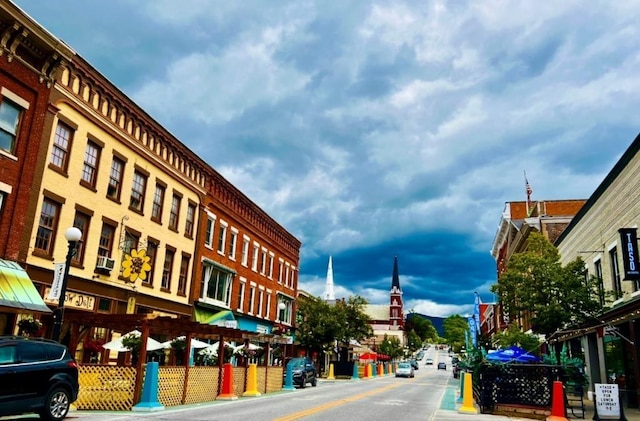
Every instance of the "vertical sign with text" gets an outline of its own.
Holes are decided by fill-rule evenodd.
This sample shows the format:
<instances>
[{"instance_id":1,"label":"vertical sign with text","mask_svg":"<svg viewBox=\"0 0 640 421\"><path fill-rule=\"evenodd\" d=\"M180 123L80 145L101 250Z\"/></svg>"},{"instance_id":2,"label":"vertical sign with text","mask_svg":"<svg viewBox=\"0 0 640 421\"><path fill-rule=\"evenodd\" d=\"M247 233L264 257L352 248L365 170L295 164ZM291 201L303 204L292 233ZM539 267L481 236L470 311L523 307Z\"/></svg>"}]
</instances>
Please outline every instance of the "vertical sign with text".
<instances>
[{"instance_id":1,"label":"vertical sign with text","mask_svg":"<svg viewBox=\"0 0 640 421\"><path fill-rule=\"evenodd\" d=\"M54 276L51 288L49 292L48 299L51 300L59 300L61 292L64 274L65 268L65 263L56 263L54 267Z\"/></svg>"},{"instance_id":2,"label":"vertical sign with text","mask_svg":"<svg viewBox=\"0 0 640 421\"><path fill-rule=\"evenodd\" d=\"M622 247L622 252L624 267L624 280L640 280L640 263L638 260L639 253L638 253L637 230L636 228L620 228L619 230Z\"/></svg>"}]
</instances>

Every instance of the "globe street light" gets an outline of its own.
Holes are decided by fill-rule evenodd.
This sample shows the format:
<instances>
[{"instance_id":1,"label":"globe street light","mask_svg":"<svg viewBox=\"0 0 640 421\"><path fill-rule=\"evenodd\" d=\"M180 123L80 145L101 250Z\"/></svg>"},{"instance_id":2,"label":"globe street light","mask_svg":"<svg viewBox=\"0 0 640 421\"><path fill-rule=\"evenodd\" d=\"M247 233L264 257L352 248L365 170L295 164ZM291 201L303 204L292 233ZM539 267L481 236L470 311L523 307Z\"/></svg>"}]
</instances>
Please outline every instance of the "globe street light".
<instances>
[{"instance_id":1,"label":"globe street light","mask_svg":"<svg viewBox=\"0 0 640 421\"><path fill-rule=\"evenodd\" d=\"M70 266L72 258L74 255L76 250L77 244L82 238L82 231L76 227L71 227L66 230L64 235L68 243L68 248L60 290L60 294L58 300L58 305L53 315L54 319L52 338L54 340L59 341L60 332L63 321L65 300Z\"/></svg>"}]
</instances>

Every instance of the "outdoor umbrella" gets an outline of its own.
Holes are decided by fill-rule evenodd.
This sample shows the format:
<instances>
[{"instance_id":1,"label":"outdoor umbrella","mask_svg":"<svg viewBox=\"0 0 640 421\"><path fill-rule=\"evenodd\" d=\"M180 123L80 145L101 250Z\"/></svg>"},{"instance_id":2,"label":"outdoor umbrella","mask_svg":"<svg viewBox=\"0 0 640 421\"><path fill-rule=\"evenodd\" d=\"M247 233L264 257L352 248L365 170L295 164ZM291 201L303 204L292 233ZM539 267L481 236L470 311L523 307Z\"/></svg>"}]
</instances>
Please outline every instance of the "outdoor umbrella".
<instances>
[{"instance_id":1,"label":"outdoor umbrella","mask_svg":"<svg viewBox=\"0 0 640 421\"><path fill-rule=\"evenodd\" d=\"M540 358L532 354L517 346L512 346L505 349L501 349L487 355L486 359L491 362L501 362L536 363L541 361Z\"/></svg>"},{"instance_id":2,"label":"outdoor umbrella","mask_svg":"<svg viewBox=\"0 0 640 421\"><path fill-rule=\"evenodd\" d=\"M374 352L366 352L368 353L364 353L359 356L359 361L373 361L377 360L377 354Z\"/></svg>"},{"instance_id":3,"label":"outdoor umbrella","mask_svg":"<svg viewBox=\"0 0 640 421\"><path fill-rule=\"evenodd\" d=\"M191 348L205 348L209 346L211 344L192 338L191 341ZM173 340L162 342L163 348L171 348L171 344ZM186 338L185 336L181 336L176 338L178 340L182 340L183 342Z\"/></svg>"},{"instance_id":4,"label":"outdoor umbrella","mask_svg":"<svg viewBox=\"0 0 640 421\"><path fill-rule=\"evenodd\" d=\"M131 350L125 347L122 342L122 338L129 336L141 336L141 332L134 330L124 335L117 339L111 341L104 344L103 347L105 349L111 350L119 352L126 352ZM147 351L152 351L156 350L163 349L163 344L153 338L149 337L147 340Z\"/></svg>"},{"instance_id":5,"label":"outdoor umbrella","mask_svg":"<svg viewBox=\"0 0 640 421\"><path fill-rule=\"evenodd\" d=\"M254 350L261 349L263 348L259 346L251 343L249 343L249 347L247 348L250 350ZM234 352L236 352L244 348L246 346L243 344L234 348Z\"/></svg>"},{"instance_id":6,"label":"outdoor umbrella","mask_svg":"<svg viewBox=\"0 0 640 421\"><path fill-rule=\"evenodd\" d=\"M213 355L217 355L219 347L219 341L216 342L205 347L200 351L201 355L203 353L210 353ZM233 345L230 343L225 341L224 343L225 347L232 347L233 349Z\"/></svg>"}]
</instances>

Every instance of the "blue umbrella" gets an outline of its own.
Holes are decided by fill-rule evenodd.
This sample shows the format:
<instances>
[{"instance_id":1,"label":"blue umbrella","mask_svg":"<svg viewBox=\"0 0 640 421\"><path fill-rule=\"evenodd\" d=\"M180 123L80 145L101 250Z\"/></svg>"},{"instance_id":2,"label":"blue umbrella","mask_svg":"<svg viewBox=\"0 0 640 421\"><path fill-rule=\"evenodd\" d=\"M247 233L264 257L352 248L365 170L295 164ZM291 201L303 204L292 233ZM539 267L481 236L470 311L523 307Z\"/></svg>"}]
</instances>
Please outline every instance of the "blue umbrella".
<instances>
[{"instance_id":1,"label":"blue umbrella","mask_svg":"<svg viewBox=\"0 0 640 421\"><path fill-rule=\"evenodd\" d=\"M540 358L532 354L517 346L511 346L511 347L504 349L499 350L489 354L486 357L487 360L491 362L507 362L530 363L536 363L541 361Z\"/></svg>"}]
</instances>

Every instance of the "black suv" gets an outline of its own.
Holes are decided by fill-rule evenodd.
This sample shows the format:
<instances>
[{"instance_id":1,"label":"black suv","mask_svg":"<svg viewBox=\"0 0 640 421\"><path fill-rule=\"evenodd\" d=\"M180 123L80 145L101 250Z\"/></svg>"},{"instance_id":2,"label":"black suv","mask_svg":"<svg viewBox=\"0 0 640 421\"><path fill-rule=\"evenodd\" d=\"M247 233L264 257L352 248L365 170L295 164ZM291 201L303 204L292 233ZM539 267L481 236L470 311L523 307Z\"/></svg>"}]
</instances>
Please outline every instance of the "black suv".
<instances>
[{"instance_id":1,"label":"black suv","mask_svg":"<svg viewBox=\"0 0 640 421\"><path fill-rule=\"evenodd\" d=\"M313 362L310 358L301 357L299 358L292 358L287 364L287 369L290 365L292 368L293 380L293 384L303 389L309 382L314 388L317 384L317 373L316 368ZM286 368L284 374L286 381Z\"/></svg>"},{"instance_id":2,"label":"black suv","mask_svg":"<svg viewBox=\"0 0 640 421\"><path fill-rule=\"evenodd\" d=\"M12 337L2 336L0 340L0 416L37 412L42 420L57 421L65 418L72 404L77 398L79 388L77 364L66 347L54 341L40 338Z\"/></svg>"}]
</instances>

